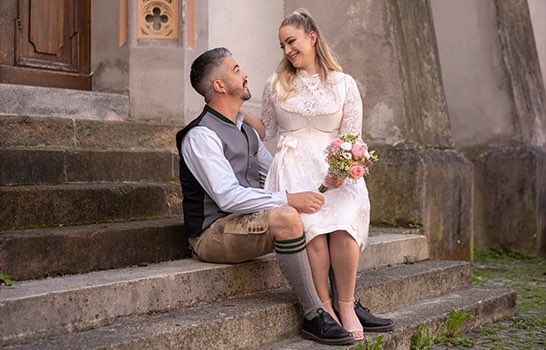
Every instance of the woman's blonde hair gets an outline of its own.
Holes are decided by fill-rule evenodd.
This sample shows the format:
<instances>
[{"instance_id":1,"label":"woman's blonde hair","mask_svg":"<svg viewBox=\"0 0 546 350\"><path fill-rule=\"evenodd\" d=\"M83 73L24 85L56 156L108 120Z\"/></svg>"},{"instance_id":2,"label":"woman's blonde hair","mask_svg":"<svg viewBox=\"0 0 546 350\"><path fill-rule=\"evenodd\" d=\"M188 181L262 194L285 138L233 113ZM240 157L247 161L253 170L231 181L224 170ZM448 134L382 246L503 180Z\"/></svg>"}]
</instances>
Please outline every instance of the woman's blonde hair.
<instances>
[{"instance_id":1,"label":"woman's blonde hair","mask_svg":"<svg viewBox=\"0 0 546 350\"><path fill-rule=\"evenodd\" d=\"M279 28L289 25L293 25L294 27L303 29L306 34L316 32L316 41L315 46L319 75L322 82L326 82L330 70L337 71L343 71L321 34L317 24L308 11L302 8L294 11L283 20ZM273 85L273 91L276 91L275 87L277 83L281 84L283 91L279 97L282 102L296 94L295 93L294 79L296 74L296 69L286 57L283 58L278 67L277 74L277 78Z\"/></svg>"}]
</instances>

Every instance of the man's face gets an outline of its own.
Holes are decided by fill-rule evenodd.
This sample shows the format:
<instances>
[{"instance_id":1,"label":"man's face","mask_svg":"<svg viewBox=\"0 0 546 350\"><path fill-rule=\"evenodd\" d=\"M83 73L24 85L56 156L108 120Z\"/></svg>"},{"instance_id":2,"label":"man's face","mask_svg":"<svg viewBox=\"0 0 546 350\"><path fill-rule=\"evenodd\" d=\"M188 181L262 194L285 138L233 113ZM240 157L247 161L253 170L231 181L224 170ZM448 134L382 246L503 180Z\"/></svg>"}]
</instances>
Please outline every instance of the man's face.
<instances>
[{"instance_id":1,"label":"man's face","mask_svg":"<svg viewBox=\"0 0 546 350\"><path fill-rule=\"evenodd\" d=\"M224 57L224 69L222 80L225 82L227 91L230 96L239 96L243 102L251 98L251 94L249 90L247 80L248 74L241 69L235 60L231 57Z\"/></svg>"}]
</instances>

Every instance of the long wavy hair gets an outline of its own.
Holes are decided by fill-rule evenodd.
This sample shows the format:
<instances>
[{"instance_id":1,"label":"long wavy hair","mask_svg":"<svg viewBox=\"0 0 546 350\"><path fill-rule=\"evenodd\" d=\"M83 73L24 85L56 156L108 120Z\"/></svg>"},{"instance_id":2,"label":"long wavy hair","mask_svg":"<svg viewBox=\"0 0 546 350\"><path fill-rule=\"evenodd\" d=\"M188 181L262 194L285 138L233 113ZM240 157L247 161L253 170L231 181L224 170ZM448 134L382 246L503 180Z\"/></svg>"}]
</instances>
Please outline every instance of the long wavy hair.
<instances>
[{"instance_id":1,"label":"long wavy hair","mask_svg":"<svg viewBox=\"0 0 546 350\"><path fill-rule=\"evenodd\" d=\"M316 54L316 58L320 79L324 84L327 80L329 71L343 71L334 55L328 46L320 31L318 26L315 21L307 10L301 8L296 10L286 17L282 22L279 29L288 25L292 25L298 29L302 28L307 35L312 32L316 32L316 41L315 46ZM275 91L276 84L279 83L283 88L281 93L278 97L282 102L293 96L295 92L294 80L296 75L296 69L286 57L284 56L277 69L277 78L273 85L273 91Z\"/></svg>"}]
</instances>

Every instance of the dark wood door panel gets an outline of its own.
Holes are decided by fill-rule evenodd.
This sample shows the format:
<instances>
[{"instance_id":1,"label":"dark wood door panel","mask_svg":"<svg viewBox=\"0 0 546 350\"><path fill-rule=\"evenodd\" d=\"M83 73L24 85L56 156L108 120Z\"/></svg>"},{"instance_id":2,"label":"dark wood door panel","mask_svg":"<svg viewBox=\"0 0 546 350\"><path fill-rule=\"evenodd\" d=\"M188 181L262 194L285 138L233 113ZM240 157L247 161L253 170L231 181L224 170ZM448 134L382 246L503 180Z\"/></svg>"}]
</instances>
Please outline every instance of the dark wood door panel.
<instances>
[{"instance_id":1,"label":"dark wood door panel","mask_svg":"<svg viewBox=\"0 0 546 350\"><path fill-rule=\"evenodd\" d=\"M90 60L90 0L16 0L16 16L11 23L12 29L11 47L1 48L0 58L6 56L4 60L0 61L0 82L19 84L87 89L91 89ZM10 21L7 15L0 15L0 25L7 28ZM0 29L0 35L9 36L10 30L6 29ZM7 0L13 8L14 0ZM7 61L11 53L12 65Z\"/></svg>"}]
</instances>

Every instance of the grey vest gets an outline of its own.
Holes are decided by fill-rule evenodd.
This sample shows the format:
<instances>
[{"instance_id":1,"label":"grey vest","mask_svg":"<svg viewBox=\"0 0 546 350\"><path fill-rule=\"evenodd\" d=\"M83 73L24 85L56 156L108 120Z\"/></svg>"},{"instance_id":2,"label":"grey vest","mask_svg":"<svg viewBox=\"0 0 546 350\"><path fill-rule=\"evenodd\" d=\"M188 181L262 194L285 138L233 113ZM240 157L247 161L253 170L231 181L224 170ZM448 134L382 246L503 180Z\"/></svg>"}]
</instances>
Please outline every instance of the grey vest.
<instances>
[{"instance_id":1,"label":"grey vest","mask_svg":"<svg viewBox=\"0 0 546 350\"><path fill-rule=\"evenodd\" d=\"M189 130L196 126L204 126L215 132L218 136L222 143L224 155L231 165L234 173L241 186L259 188L259 166L257 158L258 146L258 140L253 128L243 123L241 130L228 119L206 105L201 115L176 134L177 144L180 157L180 181L182 186L184 219L185 229L189 237L195 237L219 218L231 214L221 210L208 194L204 190L189 170L182 156L181 145L184 137Z\"/></svg>"}]
</instances>

